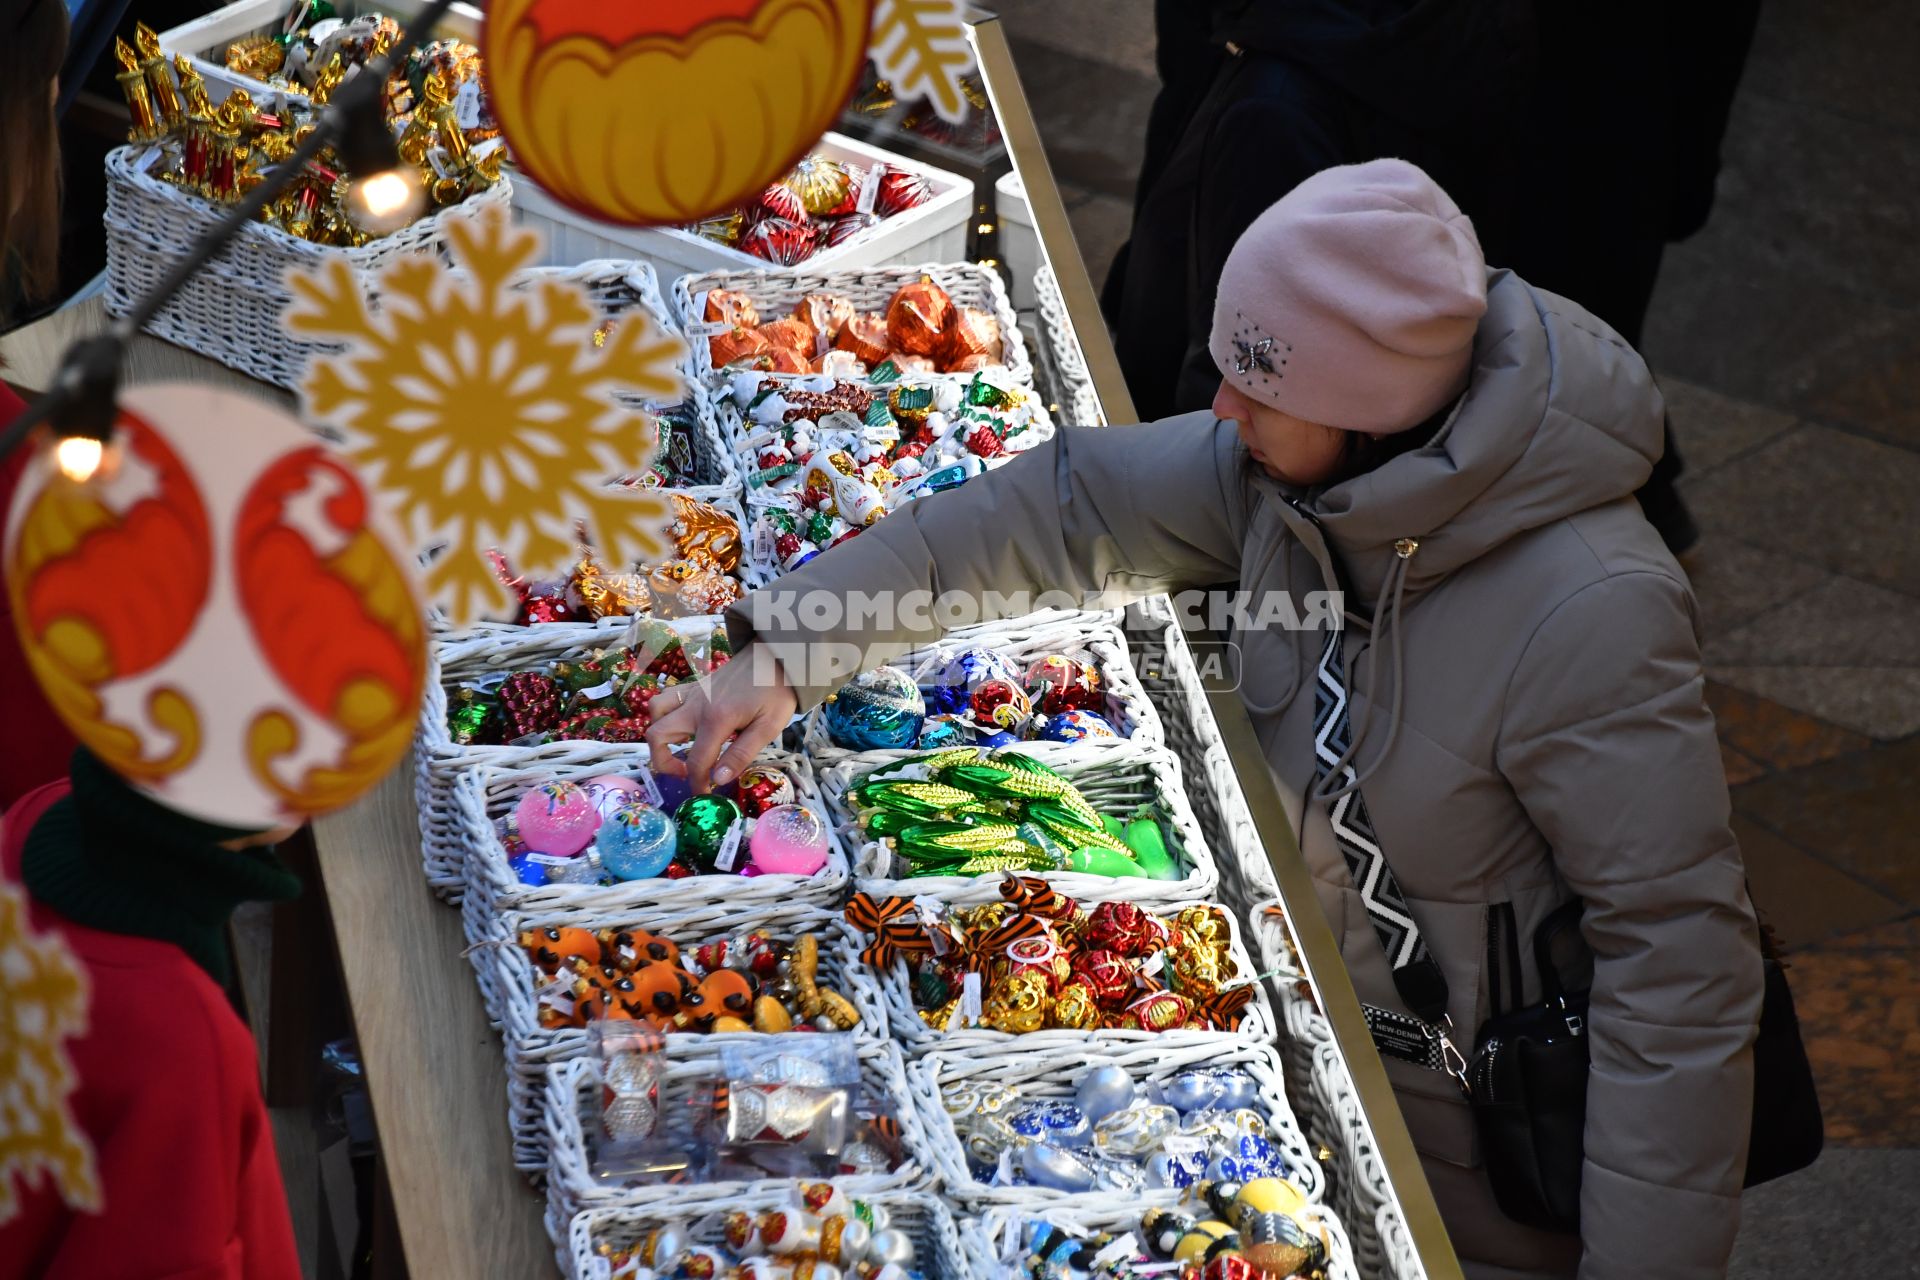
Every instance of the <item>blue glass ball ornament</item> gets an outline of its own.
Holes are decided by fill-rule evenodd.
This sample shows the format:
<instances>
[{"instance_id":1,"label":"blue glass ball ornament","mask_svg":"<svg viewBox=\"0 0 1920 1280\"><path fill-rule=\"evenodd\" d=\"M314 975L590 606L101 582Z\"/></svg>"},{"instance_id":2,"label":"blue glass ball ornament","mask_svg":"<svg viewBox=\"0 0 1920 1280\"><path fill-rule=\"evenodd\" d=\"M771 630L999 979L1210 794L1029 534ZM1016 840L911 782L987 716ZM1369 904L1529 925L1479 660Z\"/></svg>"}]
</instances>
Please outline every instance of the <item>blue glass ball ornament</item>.
<instances>
[{"instance_id":1,"label":"blue glass ball ornament","mask_svg":"<svg viewBox=\"0 0 1920 1280\"><path fill-rule=\"evenodd\" d=\"M649 879L662 875L674 856L677 840L677 830L671 818L661 810L643 801L635 800L622 804L607 818L596 835L595 846L605 871L621 881Z\"/></svg>"},{"instance_id":2,"label":"blue glass ball ornament","mask_svg":"<svg viewBox=\"0 0 1920 1280\"><path fill-rule=\"evenodd\" d=\"M1000 679L1019 684L1019 674L1011 660L989 648L973 646L956 650L920 687L930 714L951 715L966 711L973 690L987 680Z\"/></svg>"},{"instance_id":3,"label":"blue glass ball ornament","mask_svg":"<svg viewBox=\"0 0 1920 1280\"><path fill-rule=\"evenodd\" d=\"M903 671L883 666L855 677L830 697L823 712L824 725L832 743L848 750L900 749L913 747L927 712L920 690Z\"/></svg>"}]
</instances>

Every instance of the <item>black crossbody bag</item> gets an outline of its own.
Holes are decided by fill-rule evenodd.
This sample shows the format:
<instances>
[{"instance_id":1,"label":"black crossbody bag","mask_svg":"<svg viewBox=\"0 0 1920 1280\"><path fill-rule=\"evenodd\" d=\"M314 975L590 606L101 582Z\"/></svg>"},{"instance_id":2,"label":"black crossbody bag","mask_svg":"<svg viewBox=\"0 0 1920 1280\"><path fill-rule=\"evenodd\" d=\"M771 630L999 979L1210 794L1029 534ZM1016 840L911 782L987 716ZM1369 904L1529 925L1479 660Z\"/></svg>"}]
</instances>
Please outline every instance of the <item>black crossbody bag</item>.
<instances>
[{"instance_id":1,"label":"black crossbody bag","mask_svg":"<svg viewBox=\"0 0 1920 1280\"><path fill-rule=\"evenodd\" d=\"M1586 991L1566 991L1552 952L1556 939L1577 928L1583 904L1576 898L1546 917L1532 941L1542 986L1540 1002L1503 1011L1498 959L1504 946L1514 1005L1522 1001L1519 941L1510 904L1489 908L1489 949L1495 960L1488 979L1494 1014L1476 1034L1474 1057L1467 1060L1454 1043L1447 980L1430 952L1385 856L1358 787L1334 796L1328 808L1334 836L1391 966L1397 992L1413 1015L1363 1004L1370 1032L1381 1054L1453 1076L1472 1108L1489 1182L1503 1214L1526 1225L1562 1232L1578 1231L1589 1058ZM1818 1155L1825 1140L1818 1100L1783 967L1763 932L1764 996L1754 1054L1754 1109L1745 1185L1755 1185L1806 1167ZM1352 783L1355 773L1343 760L1351 737L1340 630L1329 630L1316 678L1316 793Z\"/></svg>"}]
</instances>

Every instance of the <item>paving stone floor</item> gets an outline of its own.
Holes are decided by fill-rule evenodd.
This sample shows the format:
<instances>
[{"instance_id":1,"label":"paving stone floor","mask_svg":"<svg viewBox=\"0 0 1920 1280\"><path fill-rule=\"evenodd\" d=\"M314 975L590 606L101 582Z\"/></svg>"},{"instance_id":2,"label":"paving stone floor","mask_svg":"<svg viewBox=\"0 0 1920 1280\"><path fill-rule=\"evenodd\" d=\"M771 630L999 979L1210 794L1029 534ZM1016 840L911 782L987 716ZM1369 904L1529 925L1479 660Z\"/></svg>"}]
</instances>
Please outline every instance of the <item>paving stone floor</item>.
<instances>
[{"instance_id":1,"label":"paving stone floor","mask_svg":"<svg viewBox=\"0 0 1920 1280\"><path fill-rule=\"evenodd\" d=\"M1666 392L1688 470L1682 484L1705 535L1687 564L1698 594L1709 697L1720 727L1736 818L1757 901L1790 949L1790 972L1826 1106L1830 1149L1810 1171L1749 1193L1733 1274L1743 1279L1920 1276L1920 806L1920 208L1920 24L1902 0L1768 0L1731 123L1715 214L1700 235L1669 250L1648 324L1645 351ZM1151 5L1142 0L1006 0L1002 13L1085 259L1097 284L1125 238L1154 78Z\"/></svg>"}]
</instances>

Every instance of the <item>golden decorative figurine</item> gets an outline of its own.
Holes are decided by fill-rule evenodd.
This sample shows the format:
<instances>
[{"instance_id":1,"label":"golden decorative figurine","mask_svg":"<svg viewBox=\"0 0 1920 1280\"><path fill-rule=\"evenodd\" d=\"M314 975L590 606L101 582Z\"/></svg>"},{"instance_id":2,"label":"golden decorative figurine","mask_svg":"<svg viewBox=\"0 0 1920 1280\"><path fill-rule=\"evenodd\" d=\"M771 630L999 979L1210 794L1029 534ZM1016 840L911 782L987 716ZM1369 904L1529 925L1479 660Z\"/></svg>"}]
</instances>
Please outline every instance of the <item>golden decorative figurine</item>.
<instances>
[{"instance_id":1,"label":"golden decorative figurine","mask_svg":"<svg viewBox=\"0 0 1920 1280\"><path fill-rule=\"evenodd\" d=\"M185 115L179 90L160 47L157 35L146 23L136 23L135 43L141 60L141 69L147 82L150 97L160 125L169 132L179 129L184 124Z\"/></svg>"},{"instance_id":2,"label":"golden decorative figurine","mask_svg":"<svg viewBox=\"0 0 1920 1280\"><path fill-rule=\"evenodd\" d=\"M116 76L127 102L132 119L129 135L130 142L143 143L156 141L167 133L153 106L149 84L137 52L122 39L116 38L114 52L123 69Z\"/></svg>"}]
</instances>

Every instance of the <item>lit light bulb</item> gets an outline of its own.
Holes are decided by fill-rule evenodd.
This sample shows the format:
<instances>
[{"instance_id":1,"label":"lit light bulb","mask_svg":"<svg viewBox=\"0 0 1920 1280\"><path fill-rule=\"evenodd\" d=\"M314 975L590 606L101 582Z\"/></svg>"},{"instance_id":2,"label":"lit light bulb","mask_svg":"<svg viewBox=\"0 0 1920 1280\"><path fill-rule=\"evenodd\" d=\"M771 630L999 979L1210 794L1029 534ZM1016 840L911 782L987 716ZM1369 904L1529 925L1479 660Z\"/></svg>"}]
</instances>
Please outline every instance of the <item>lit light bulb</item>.
<instances>
[{"instance_id":1,"label":"lit light bulb","mask_svg":"<svg viewBox=\"0 0 1920 1280\"><path fill-rule=\"evenodd\" d=\"M54 447L54 463L59 472L70 481L79 484L91 480L100 469L105 456L105 447L102 441L93 437L76 435L60 438Z\"/></svg>"},{"instance_id":2,"label":"lit light bulb","mask_svg":"<svg viewBox=\"0 0 1920 1280\"><path fill-rule=\"evenodd\" d=\"M411 224L426 207L426 191L418 172L405 165L378 172L352 182L348 200L349 213L355 223L368 232L385 235Z\"/></svg>"}]
</instances>

